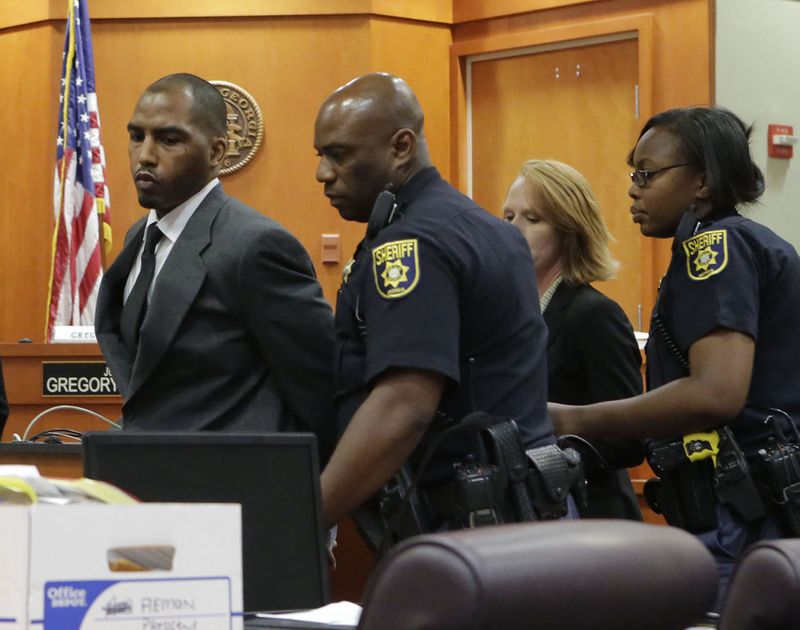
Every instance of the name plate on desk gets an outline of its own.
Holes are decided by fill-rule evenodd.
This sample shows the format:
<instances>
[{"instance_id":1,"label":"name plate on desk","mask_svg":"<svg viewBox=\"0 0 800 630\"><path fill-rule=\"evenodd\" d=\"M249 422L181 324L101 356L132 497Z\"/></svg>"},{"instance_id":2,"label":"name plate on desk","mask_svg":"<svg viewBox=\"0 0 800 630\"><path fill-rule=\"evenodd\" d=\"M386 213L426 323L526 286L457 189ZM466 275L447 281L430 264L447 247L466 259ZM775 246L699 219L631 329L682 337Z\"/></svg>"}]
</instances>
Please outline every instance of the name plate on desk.
<instances>
[{"instance_id":1,"label":"name plate on desk","mask_svg":"<svg viewBox=\"0 0 800 630\"><path fill-rule=\"evenodd\" d=\"M102 361L86 361L82 362L43 362L42 396L72 397L105 396L116 396L120 395L115 381L106 363Z\"/></svg>"},{"instance_id":2,"label":"name plate on desk","mask_svg":"<svg viewBox=\"0 0 800 630\"><path fill-rule=\"evenodd\" d=\"M92 343L96 342L96 336L93 326L76 326L56 325L54 328L52 342L65 343Z\"/></svg>"}]
</instances>

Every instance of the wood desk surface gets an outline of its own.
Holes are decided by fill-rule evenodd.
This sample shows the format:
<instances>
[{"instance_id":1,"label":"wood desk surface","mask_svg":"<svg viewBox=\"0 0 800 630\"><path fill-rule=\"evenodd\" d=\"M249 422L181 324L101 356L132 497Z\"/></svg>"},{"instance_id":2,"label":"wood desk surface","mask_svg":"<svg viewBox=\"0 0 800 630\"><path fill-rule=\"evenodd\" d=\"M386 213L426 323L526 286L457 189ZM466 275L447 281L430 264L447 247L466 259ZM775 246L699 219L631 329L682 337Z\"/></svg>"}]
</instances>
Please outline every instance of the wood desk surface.
<instances>
[{"instance_id":1,"label":"wood desk surface","mask_svg":"<svg viewBox=\"0 0 800 630\"><path fill-rule=\"evenodd\" d=\"M0 465L33 465L38 467L40 474L47 477L70 478L78 478L83 476L82 449L80 444L52 444L29 442L5 442L0 444Z\"/></svg>"}]
</instances>

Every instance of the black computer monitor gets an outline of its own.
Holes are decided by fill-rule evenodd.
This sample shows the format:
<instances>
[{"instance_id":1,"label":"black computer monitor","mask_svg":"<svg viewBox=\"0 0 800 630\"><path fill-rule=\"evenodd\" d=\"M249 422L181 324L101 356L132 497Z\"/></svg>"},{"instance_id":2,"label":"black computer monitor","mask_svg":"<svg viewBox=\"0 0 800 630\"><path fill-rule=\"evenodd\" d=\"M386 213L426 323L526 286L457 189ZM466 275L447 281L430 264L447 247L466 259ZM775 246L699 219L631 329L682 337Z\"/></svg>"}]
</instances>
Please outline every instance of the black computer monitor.
<instances>
[{"instance_id":1,"label":"black computer monitor","mask_svg":"<svg viewBox=\"0 0 800 630\"><path fill-rule=\"evenodd\" d=\"M311 434L228 434L212 432L194 433L155 433L110 431L86 434L83 439L84 476L112 483L147 502L228 502L241 504L244 602L244 611L284 610L319 607L329 602L329 587L319 489L319 468L315 437Z\"/></svg>"}]
</instances>

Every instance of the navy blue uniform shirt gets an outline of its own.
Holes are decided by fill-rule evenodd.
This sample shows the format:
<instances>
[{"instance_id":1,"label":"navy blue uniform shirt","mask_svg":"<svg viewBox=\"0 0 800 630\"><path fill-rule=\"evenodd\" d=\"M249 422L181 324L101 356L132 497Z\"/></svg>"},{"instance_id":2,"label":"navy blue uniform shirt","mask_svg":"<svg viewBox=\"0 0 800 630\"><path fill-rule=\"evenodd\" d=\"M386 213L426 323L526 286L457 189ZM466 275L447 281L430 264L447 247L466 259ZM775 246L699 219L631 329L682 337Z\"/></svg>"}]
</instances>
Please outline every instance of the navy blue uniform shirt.
<instances>
[{"instance_id":1,"label":"navy blue uniform shirt","mask_svg":"<svg viewBox=\"0 0 800 630\"><path fill-rule=\"evenodd\" d=\"M755 352L751 384L745 408L729 425L745 450L752 453L769 433L763 421L772 413L769 408L779 408L792 415L796 423L800 420L800 361L797 357L800 341L800 258L794 247L767 228L732 211L719 218L701 223L695 235L674 243L672 261L662 283L656 310L685 357L694 342L717 329L733 330L754 338ZM646 349L649 387L654 388L685 375L679 361L652 324Z\"/></svg>"},{"instance_id":2,"label":"navy blue uniform shirt","mask_svg":"<svg viewBox=\"0 0 800 630\"><path fill-rule=\"evenodd\" d=\"M474 410L516 419L526 448L554 443L553 427L546 413L546 328L539 309L532 259L527 244L517 228L490 215L444 181L434 167L417 173L397 194L397 217L370 242L362 241L344 275L336 308L337 360L337 414L341 433L369 392L370 384L390 367L431 370L448 378L439 410L456 421ZM461 457L469 448L465 439L450 440L433 467L444 470L443 460Z\"/></svg>"}]
</instances>

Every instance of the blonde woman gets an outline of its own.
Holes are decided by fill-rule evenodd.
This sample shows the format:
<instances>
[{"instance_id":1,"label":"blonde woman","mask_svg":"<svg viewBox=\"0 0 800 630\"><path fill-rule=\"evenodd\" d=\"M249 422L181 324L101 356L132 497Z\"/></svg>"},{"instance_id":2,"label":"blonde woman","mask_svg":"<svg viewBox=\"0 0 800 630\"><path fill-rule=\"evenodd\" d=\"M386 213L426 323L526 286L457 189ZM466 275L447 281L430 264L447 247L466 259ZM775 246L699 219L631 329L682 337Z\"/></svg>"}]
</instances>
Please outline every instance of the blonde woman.
<instances>
[{"instance_id":1,"label":"blonde woman","mask_svg":"<svg viewBox=\"0 0 800 630\"><path fill-rule=\"evenodd\" d=\"M568 165L553 160L533 160L525 163L509 190L503 208L504 219L522 230L533 255L540 304L549 332L547 349L549 401L579 405L630 397L642 393L641 358L631 325L619 305L592 287L591 282L613 278L618 266L608 248L609 234L589 184L580 173ZM582 517L641 519L641 513L625 467L637 465L643 458L642 443L634 439L594 439L582 448L588 483L588 506L579 508Z\"/></svg>"}]
</instances>

